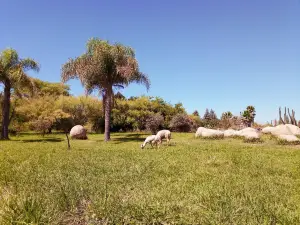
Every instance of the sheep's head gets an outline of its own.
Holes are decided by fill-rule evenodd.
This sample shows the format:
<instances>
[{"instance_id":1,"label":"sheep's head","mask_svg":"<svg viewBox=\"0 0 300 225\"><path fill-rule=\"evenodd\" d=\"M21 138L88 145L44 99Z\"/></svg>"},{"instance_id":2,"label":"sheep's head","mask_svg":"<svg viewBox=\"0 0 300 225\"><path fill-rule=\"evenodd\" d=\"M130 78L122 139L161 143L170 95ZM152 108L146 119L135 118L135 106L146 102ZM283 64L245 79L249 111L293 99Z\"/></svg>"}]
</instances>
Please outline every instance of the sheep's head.
<instances>
[{"instance_id":1,"label":"sheep's head","mask_svg":"<svg viewBox=\"0 0 300 225\"><path fill-rule=\"evenodd\" d=\"M145 143L141 144L141 149L142 149L146 146L143 144Z\"/></svg>"}]
</instances>

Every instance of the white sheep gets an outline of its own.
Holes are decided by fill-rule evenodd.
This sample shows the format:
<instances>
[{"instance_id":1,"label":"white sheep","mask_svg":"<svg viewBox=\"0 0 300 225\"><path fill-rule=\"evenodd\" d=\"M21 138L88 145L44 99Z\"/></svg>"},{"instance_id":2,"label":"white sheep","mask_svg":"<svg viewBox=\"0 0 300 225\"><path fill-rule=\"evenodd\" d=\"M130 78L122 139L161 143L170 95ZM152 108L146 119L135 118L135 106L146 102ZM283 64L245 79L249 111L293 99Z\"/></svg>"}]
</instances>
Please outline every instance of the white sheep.
<instances>
[{"instance_id":1,"label":"white sheep","mask_svg":"<svg viewBox=\"0 0 300 225\"><path fill-rule=\"evenodd\" d=\"M166 139L167 140L167 144L168 146L171 138L171 132L168 130L160 130L156 135L154 141L151 143L155 143L157 146L157 144L161 144L162 143L162 139Z\"/></svg>"},{"instance_id":2,"label":"white sheep","mask_svg":"<svg viewBox=\"0 0 300 225\"><path fill-rule=\"evenodd\" d=\"M156 136L157 135L151 135L147 137L143 143L142 145L141 143L141 148L143 149L146 145L146 144L150 143L153 148L152 142L153 143Z\"/></svg>"}]
</instances>

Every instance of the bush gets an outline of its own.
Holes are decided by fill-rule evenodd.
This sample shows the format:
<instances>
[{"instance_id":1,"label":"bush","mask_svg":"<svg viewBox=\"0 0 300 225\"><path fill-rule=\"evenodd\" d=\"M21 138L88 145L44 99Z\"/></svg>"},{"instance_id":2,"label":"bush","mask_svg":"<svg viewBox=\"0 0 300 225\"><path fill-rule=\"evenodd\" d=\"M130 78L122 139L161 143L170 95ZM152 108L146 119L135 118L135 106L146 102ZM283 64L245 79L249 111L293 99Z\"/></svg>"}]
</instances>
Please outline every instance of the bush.
<instances>
[{"instance_id":1,"label":"bush","mask_svg":"<svg viewBox=\"0 0 300 225\"><path fill-rule=\"evenodd\" d=\"M160 113L155 113L157 114L150 115L146 120L146 129L150 131L151 131L152 134L156 134L157 132L162 126L164 122L164 118L163 117Z\"/></svg>"},{"instance_id":2,"label":"bush","mask_svg":"<svg viewBox=\"0 0 300 225\"><path fill-rule=\"evenodd\" d=\"M188 115L184 114L178 114L174 116L170 122L170 127L173 131L180 132L190 132L192 130L193 124L192 120L191 119Z\"/></svg>"}]
</instances>

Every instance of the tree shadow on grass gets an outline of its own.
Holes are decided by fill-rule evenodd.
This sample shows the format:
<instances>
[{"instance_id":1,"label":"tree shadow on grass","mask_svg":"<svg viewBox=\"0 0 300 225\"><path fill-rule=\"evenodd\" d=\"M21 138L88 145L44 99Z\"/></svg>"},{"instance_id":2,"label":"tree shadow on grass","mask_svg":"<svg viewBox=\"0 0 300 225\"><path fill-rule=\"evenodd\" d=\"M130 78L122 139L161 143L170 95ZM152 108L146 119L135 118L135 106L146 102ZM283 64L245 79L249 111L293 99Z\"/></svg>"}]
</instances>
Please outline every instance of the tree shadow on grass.
<instances>
[{"instance_id":1,"label":"tree shadow on grass","mask_svg":"<svg viewBox=\"0 0 300 225\"><path fill-rule=\"evenodd\" d=\"M142 142L146 139L144 137L140 137L144 134L123 134L122 137L113 137L112 140L114 142L117 144L120 144L126 142Z\"/></svg>"},{"instance_id":2,"label":"tree shadow on grass","mask_svg":"<svg viewBox=\"0 0 300 225\"><path fill-rule=\"evenodd\" d=\"M59 138L39 138L37 139L30 139L18 140L14 140L17 141L27 143L43 142L60 142L64 141L63 139Z\"/></svg>"}]
</instances>

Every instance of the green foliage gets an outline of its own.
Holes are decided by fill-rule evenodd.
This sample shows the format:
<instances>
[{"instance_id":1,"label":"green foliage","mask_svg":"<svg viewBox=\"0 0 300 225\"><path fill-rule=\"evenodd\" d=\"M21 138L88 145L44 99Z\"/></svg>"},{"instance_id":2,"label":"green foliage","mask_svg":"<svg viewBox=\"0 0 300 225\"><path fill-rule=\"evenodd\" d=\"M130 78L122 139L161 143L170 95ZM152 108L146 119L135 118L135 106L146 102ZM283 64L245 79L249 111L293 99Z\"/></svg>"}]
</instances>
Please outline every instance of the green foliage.
<instances>
[{"instance_id":1,"label":"green foliage","mask_svg":"<svg viewBox=\"0 0 300 225\"><path fill-rule=\"evenodd\" d=\"M196 109L192 114L193 116L200 117L200 115L198 111Z\"/></svg>"},{"instance_id":2,"label":"green foliage","mask_svg":"<svg viewBox=\"0 0 300 225\"><path fill-rule=\"evenodd\" d=\"M54 97L58 97L62 95L67 96L71 95L69 93L70 89L69 85L68 85L61 83L55 83L44 81L34 78L33 81L35 85L35 89L36 93L37 94L41 96L50 95Z\"/></svg>"},{"instance_id":3,"label":"green foliage","mask_svg":"<svg viewBox=\"0 0 300 225\"><path fill-rule=\"evenodd\" d=\"M148 131L151 131L152 134L156 134L159 130L160 129L162 128L164 122L164 118L163 117L160 113L156 113L156 114L151 115L150 114L146 120L146 124L145 126Z\"/></svg>"},{"instance_id":4,"label":"green foliage","mask_svg":"<svg viewBox=\"0 0 300 225\"><path fill-rule=\"evenodd\" d=\"M21 59L18 54L16 50L9 48L7 49L6 49L0 53L0 83L4 84L6 80L8 80L13 88L17 91L18 89L26 87L32 87L32 78L31 78L25 73L29 70L32 70L39 71L39 66L37 62L30 58Z\"/></svg>"},{"instance_id":5,"label":"green foliage","mask_svg":"<svg viewBox=\"0 0 300 225\"><path fill-rule=\"evenodd\" d=\"M191 131L193 126L191 118L186 114L182 113L175 115L170 122L170 127L173 131L180 132L189 132Z\"/></svg>"},{"instance_id":6,"label":"green foliage","mask_svg":"<svg viewBox=\"0 0 300 225\"><path fill-rule=\"evenodd\" d=\"M232 117L233 119L233 114L229 111L222 113L221 119L219 123L219 127L226 129L227 129L233 126L233 122Z\"/></svg>"},{"instance_id":7,"label":"green foliage","mask_svg":"<svg viewBox=\"0 0 300 225\"><path fill-rule=\"evenodd\" d=\"M186 112L181 103L176 104L173 106L170 104L166 103L163 99L158 97L141 96L139 97L131 97L127 100L128 99L116 99L115 107L112 111L112 131L119 131L121 128L123 131L142 130L146 130L147 119L151 116L155 114L160 114L163 118L163 124L159 127L164 128L169 128L171 119L177 114Z\"/></svg>"},{"instance_id":8,"label":"green foliage","mask_svg":"<svg viewBox=\"0 0 300 225\"><path fill-rule=\"evenodd\" d=\"M250 105L251 106L247 106L246 110L245 110L241 113L241 117L242 116L244 121L247 125L248 127L252 126L253 122L254 124L254 119L256 115L255 107Z\"/></svg>"},{"instance_id":9,"label":"green foliage","mask_svg":"<svg viewBox=\"0 0 300 225\"><path fill-rule=\"evenodd\" d=\"M72 97L74 96L61 96L57 101L57 108L62 109L62 111L67 113L69 114L76 125L86 125L88 122L91 126L93 131L97 131L97 133L102 128L98 126L103 122L100 121L104 121L103 110L103 106L102 101L98 100L97 98L86 96Z\"/></svg>"},{"instance_id":10,"label":"green foliage","mask_svg":"<svg viewBox=\"0 0 300 225\"><path fill-rule=\"evenodd\" d=\"M1 142L0 161L0 224L170 224L300 224L299 173L299 164L300 158L299 149L292 146L278 146L271 141L261 144L244 143L240 140L233 139L215 140L194 139L193 134L173 133L170 146L163 145L159 150L149 148L145 151L140 150L139 145L149 134L112 134L112 143L102 143L103 135L89 135L89 141L72 140L72 151L65 151L65 135L49 135L44 138L32 135L21 135L10 142Z\"/></svg>"},{"instance_id":11,"label":"green foliage","mask_svg":"<svg viewBox=\"0 0 300 225\"><path fill-rule=\"evenodd\" d=\"M218 127L219 123L219 119L218 119L216 114L214 110L211 109L210 112L207 108L203 116L202 123L203 126L209 128L214 128Z\"/></svg>"}]
</instances>

